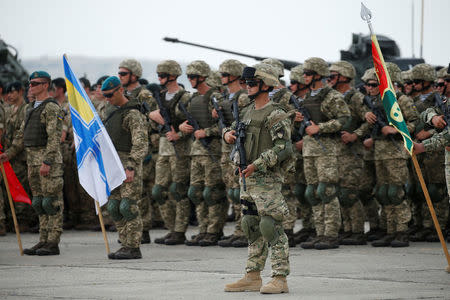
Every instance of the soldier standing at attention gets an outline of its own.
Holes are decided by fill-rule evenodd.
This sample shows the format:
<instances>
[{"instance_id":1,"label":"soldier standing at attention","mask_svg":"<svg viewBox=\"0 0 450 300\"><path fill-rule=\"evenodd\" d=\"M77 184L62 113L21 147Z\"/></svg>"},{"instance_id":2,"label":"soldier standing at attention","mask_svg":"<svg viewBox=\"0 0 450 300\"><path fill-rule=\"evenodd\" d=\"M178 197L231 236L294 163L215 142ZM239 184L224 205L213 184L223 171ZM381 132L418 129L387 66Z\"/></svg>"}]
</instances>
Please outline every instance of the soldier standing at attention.
<instances>
[{"instance_id":1,"label":"soldier standing at attention","mask_svg":"<svg viewBox=\"0 0 450 300\"><path fill-rule=\"evenodd\" d=\"M311 91L307 94L303 102L311 117L311 125L305 128L308 135L304 137L303 148L304 168L307 184L305 196L312 206L317 237L300 244L303 249L330 249L339 247L338 235L341 224L341 216L338 195L339 174L338 165L338 160L341 131L350 119L351 113L341 94L325 85L323 80L330 75L327 63L322 58L314 57L306 60L303 66L305 82L309 86Z\"/></svg>"},{"instance_id":2,"label":"soldier standing at attention","mask_svg":"<svg viewBox=\"0 0 450 300\"><path fill-rule=\"evenodd\" d=\"M290 273L289 264L289 252L288 239L283 229L283 220L288 216L288 207L281 193L283 168L282 163L293 155L291 139L291 122L287 113L277 104L270 101L269 92L279 84L278 78L272 66L263 63L244 68L243 76L246 80L249 98L255 101L246 110L242 119L246 127L245 152L248 165L244 170L240 170L246 178L246 191L241 180L240 200L243 207L242 228L249 241L247 263L245 276L237 282L225 285L225 291L231 292L256 291L263 293L285 293L289 292L286 277ZM269 251L272 268L272 280L263 287L260 273L264 267ZM236 139L234 130L224 132L224 138L227 143L233 144Z\"/></svg>"},{"instance_id":3,"label":"soldier standing at attention","mask_svg":"<svg viewBox=\"0 0 450 300\"><path fill-rule=\"evenodd\" d=\"M29 181L32 192L32 205L39 217L40 231L39 243L28 249L24 249L24 254L31 255L59 255L59 244L62 231L63 199L62 191L63 187L63 163L60 144L64 115L56 100L50 97L48 92L51 81L50 75L44 71L35 71L30 76L30 90L35 99L33 105L28 107L26 118L12 143L11 147L4 153L0 155L0 161L6 161L14 158L25 148L27 156L28 174Z\"/></svg>"},{"instance_id":4,"label":"soldier standing at attention","mask_svg":"<svg viewBox=\"0 0 450 300\"><path fill-rule=\"evenodd\" d=\"M140 105L136 99L128 99L124 94L124 89L117 77L113 76L104 81L102 87L102 91L104 95L112 105L118 108L107 117L105 122L105 126L123 165L125 169L126 179L121 186L113 190L110 196L107 205L108 212L114 221L119 234L119 238L123 246L117 251L108 255L109 259L137 259L142 257L139 246L140 246L142 234L142 222L137 202L141 198L142 192L142 162L148 151L148 142L147 127L144 121L145 116L139 111Z\"/></svg>"}]
</instances>

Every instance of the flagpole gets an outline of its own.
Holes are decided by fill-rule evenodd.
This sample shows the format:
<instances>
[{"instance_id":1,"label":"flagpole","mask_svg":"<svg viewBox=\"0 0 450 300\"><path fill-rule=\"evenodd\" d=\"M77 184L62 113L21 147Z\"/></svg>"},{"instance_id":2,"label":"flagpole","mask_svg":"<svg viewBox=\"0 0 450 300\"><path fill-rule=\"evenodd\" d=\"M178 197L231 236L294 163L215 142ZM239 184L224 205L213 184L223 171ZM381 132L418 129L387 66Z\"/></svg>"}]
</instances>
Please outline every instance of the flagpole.
<instances>
[{"instance_id":1,"label":"flagpole","mask_svg":"<svg viewBox=\"0 0 450 300\"><path fill-rule=\"evenodd\" d=\"M103 218L100 206L98 201L95 200L95 202L100 223L103 236L107 253L108 255L110 252L109 244L107 238L107 237L103 220Z\"/></svg>"},{"instance_id":2,"label":"flagpole","mask_svg":"<svg viewBox=\"0 0 450 300\"><path fill-rule=\"evenodd\" d=\"M414 153L412 153L411 156L415 169L417 175L419 179L430 213L432 217L435 228L437 232L445 255L447 260L448 265L446 271L450 273L450 256L438 222L426 185L423 178L421 170ZM369 27L372 38L374 34L371 22L372 15L369 9L361 2L361 18L367 22ZM382 53L380 53L380 57L384 64Z\"/></svg>"},{"instance_id":3,"label":"flagpole","mask_svg":"<svg viewBox=\"0 0 450 300\"><path fill-rule=\"evenodd\" d=\"M21 257L22 256L24 255L21 239L19 228L15 212L15 210L10 191L9 186L8 180L5 173L3 161L0 165L1 171L4 181L7 192L8 197L12 215L16 234L18 242Z\"/></svg>"}]
</instances>

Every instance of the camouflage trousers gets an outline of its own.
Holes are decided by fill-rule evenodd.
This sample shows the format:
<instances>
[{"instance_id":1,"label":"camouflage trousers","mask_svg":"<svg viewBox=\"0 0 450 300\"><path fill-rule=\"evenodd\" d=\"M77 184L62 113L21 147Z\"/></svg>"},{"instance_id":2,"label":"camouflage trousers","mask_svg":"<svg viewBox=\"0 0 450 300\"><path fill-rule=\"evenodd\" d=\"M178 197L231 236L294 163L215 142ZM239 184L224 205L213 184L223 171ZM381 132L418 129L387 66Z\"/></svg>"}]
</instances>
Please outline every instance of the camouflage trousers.
<instances>
[{"instance_id":1,"label":"camouflage trousers","mask_svg":"<svg viewBox=\"0 0 450 300\"><path fill-rule=\"evenodd\" d=\"M366 219L369 223L370 229L374 230L380 227L379 212L379 205L375 198L376 174L375 165L373 157L374 156L373 149L368 150L363 148L364 157L363 158L363 173L359 181L360 185L361 197L361 201L363 205Z\"/></svg>"},{"instance_id":2,"label":"camouflage trousers","mask_svg":"<svg viewBox=\"0 0 450 300\"><path fill-rule=\"evenodd\" d=\"M246 179L247 189L245 192L241 183L241 201L244 203L254 203L258 215L249 215L253 220L256 226L251 226L250 230L254 230L249 238L248 255L246 268L246 272L259 271L263 271L270 250L270 258L272 270L272 276L287 276L290 272L288 239L283 229L282 222L289 214L287 205L281 193L281 182L274 182L274 178L267 178L264 176L258 176L254 174ZM274 231L279 233L275 239L269 242L262 235L258 225L261 217L270 216L275 220L274 225ZM243 214L247 206L243 205Z\"/></svg>"},{"instance_id":3,"label":"camouflage trousers","mask_svg":"<svg viewBox=\"0 0 450 300\"><path fill-rule=\"evenodd\" d=\"M289 212L288 216L284 219L283 224L283 228L286 230L293 230L297 219L298 200L295 196L296 172L296 164L297 158L294 154L290 159L286 167L284 179L284 183L283 183L281 192L287 204Z\"/></svg>"},{"instance_id":4,"label":"camouflage trousers","mask_svg":"<svg viewBox=\"0 0 450 300\"><path fill-rule=\"evenodd\" d=\"M200 155L196 156L192 156L191 161L190 186L195 190L194 195L198 202L196 206L196 213L199 226L199 232L204 234L204 232L217 234L222 231L226 221L225 207L227 204L225 189L222 179L221 169L218 161L219 157L215 156L216 160L212 161L210 157L206 155ZM211 190L211 200L208 204L203 197L207 189Z\"/></svg>"},{"instance_id":5,"label":"camouflage trousers","mask_svg":"<svg viewBox=\"0 0 450 300\"><path fill-rule=\"evenodd\" d=\"M298 206L300 218L302 219L302 228L309 229L314 229L314 217L313 219L311 204L307 201L305 197L306 181L303 165L303 158L299 155L296 162L295 170L295 174L296 184L295 189L300 189L295 193L298 200Z\"/></svg>"},{"instance_id":6,"label":"camouflage trousers","mask_svg":"<svg viewBox=\"0 0 450 300\"><path fill-rule=\"evenodd\" d=\"M221 165L222 177L223 183L224 181L226 191L228 192L231 189L239 189L239 176L235 174L236 167L229 157L230 153L228 152L222 152L220 163ZM242 216L241 212L240 203L236 203L231 199L227 192L227 197L229 205L224 206L225 210L225 214L226 216L230 205L235 214L235 229L233 235L239 236L243 236L244 234L241 227L241 222Z\"/></svg>"},{"instance_id":7,"label":"camouflage trousers","mask_svg":"<svg viewBox=\"0 0 450 300\"><path fill-rule=\"evenodd\" d=\"M388 234L392 234L396 232L405 232L408 228L408 223L411 218L411 212L410 207L408 201L404 200L400 205L384 205L383 208L386 218L386 229Z\"/></svg>"},{"instance_id":8,"label":"camouflage trousers","mask_svg":"<svg viewBox=\"0 0 450 300\"><path fill-rule=\"evenodd\" d=\"M337 195L337 187L339 178L338 171L338 161L336 156L323 156L319 157L304 157L304 170L306 179L308 186L317 186L311 197L314 199L311 205L317 235L324 235L328 237L337 237L341 226L341 215L339 201ZM323 199L320 198L319 188L321 184L325 186L323 194Z\"/></svg>"},{"instance_id":9,"label":"camouflage trousers","mask_svg":"<svg viewBox=\"0 0 450 300\"><path fill-rule=\"evenodd\" d=\"M155 182L155 169L156 161L158 158L158 154L152 154L151 159L143 163L142 180L142 194L138 201L138 205L140 212L143 225L143 231L149 231L152 227L152 200L151 195L153 186Z\"/></svg>"},{"instance_id":10,"label":"camouflage trousers","mask_svg":"<svg viewBox=\"0 0 450 300\"><path fill-rule=\"evenodd\" d=\"M46 197L53 198L52 206L56 213L51 215L49 214L39 214L39 230L40 236L39 238L40 242L48 242L59 243L62 232L64 203L63 200L63 166L60 164L53 164L50 169L50 172L48 176L40 176L40 169L41 165L28 165L28 177L33 197Z\"/></svg>"}]
</instances>

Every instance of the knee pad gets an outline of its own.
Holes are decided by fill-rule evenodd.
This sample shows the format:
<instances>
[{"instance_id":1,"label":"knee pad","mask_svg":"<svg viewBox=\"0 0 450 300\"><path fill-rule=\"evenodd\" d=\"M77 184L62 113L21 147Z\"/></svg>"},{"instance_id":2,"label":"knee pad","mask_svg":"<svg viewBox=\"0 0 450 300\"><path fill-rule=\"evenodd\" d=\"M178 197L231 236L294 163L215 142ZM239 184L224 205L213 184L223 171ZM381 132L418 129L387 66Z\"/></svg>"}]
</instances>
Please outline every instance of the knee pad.
<instances>
[{"instance_id":1,"label":"knee pad","mask_svg":"<svg viewBox=\"0 0 450 300\"><path fill-rule=\"evenodd\" d=\"M319 199L325 204L330 203L332 199L336 197L337 195L338 190L336 185L331 183L326 183L320 182L317 188L317 194Z\"/></svg>"},{"instance_id":2,"label":"knee pad","mask_svg":"<svg viewBox=\"0 0 450 300\"><path fill-rule=\"evenodd\" d=\"M226 190L227 196L227 198L231 200L234 204L235 199L234 201L234 192L232 188L230 188Z\"/></svg>"},{"instance_id":3,"label":"knee pad","mask_svg":"<svg viewBox=\"0 0 450 300\"><path fill-rule=\"evenodd\" d=\"M164 204L166 199L165 198L163 194L163 193L165 189L163 186L159 185L154 185L152 189L152 199L156 201L159 205L163 205Z\"/></svg>"},{"instance_id":4,"label":"knee pad","mask_svg":"<svg viewBox=\"0 0 450 300\"><path fill-rule=\"evenodd\" d=\"M206 186L203 191L203 197L205 201L205 203L209 206L215 205L224 201L226 197L225 190L224 186L221 184L213 186L212 187Z\"/></svg>"},{"instance_id":5,"label":"knee pad","mask_svg":"<svg viewBox=\"0 0 450 300\"><path fill-rule=\"evenodd\" d=\"M172 182L169 188L169 191L170 193L178 203L180 201L186 196L186 186L182 183Z\"/></svg>"},{"instance_id":6,"label":"knee pad","mask_svg":"<svg viewBox=\"0 0 450 300\"><path fill-rule=\"evenodd\" d=\"M233 203L239 204L240 202L240 188L237 188L233 189Z\"/></svg>"},{"instance_id":7,"label":"knee pad","mask_svg":"<svg viewBox=\"0 0 450 300\"><path fill-rule=\"evenodd\" d=\"M53 202L58 198L55 196L51 197L43 197L42 200L42 207L45 212L45 214L50 215L57 215L55 214L59 211L59 207L55 208L53 205Z\"/></svg>"},{"instance_id":8,"label":"knee pad","mask_svg":"<svg viewBox=\"0 0 450 300\"><path fill-rule=\"evenodd\" d=\"M192 201L194 205L199 205L203 200L202 196L202 192L203 188L201 186L197 186L191 185L188 190L188 198Z\"/></svg>"},{"instance_id":9,"label":"knee pad","mask_svg":"<svg viewBox=\"0 0 450 300\"><path fill-rule=\"evenodd\" d=\"M357 202L358 198L358 192L357 190L345 188L341 187L339 190L339 202L342 207L349 208L351 207Z\"/></svg>"},{"instance_id":10,"label":"knee pad","mask_svg":"<svg viewBox=\"0 0 450 300\"><path fill-rule=\"evenodd\" d=\"M35 211L38 215L42 215L45 214L45 211L42 206L42 200L43 200L41 196L36 196L32 198L32 206Z\"/></svg>"},{"instance_id":11,"label":"knee pad","mask_svg":"<svg viewBox=\"0 0 450 300\"><path fill-rule=\"evenodd\" d=\"M122 216L119 209L120 203L120 201L116 199L110 199L107 204L107 208L108 212L114 221L120 221L122 218Z\"/></svg>"},{"instance_id":12,"label":"knee pad","mask_svg":"<svg viewBox=\"0 0 450 300\"><path fill-rule=\"evenodd\" d=\"M317 198L315 192L316 194L317 185L307 185L306 187L305 194L305 198L311 206L315 206L319 204L320 203L320 199L318 197Z\"/></svg>"},{"instance_id":13,"label":"knee pad","mask_svg":"<svg viewBox=\"0 0 450 300\"><path fill-rule=\"evenodd\" d=\"M121 202L120 203L119 209L120 213L124 218L126 221L130 221L134 219L138 216L138 212L133 212L131 207L134 203L135 205L135 201L131 200L127 198L123 198Z\"/></svg>"},{"instance_id":14,"label":"knee pad","mask_svg":"<svg viewBox=\"0 0 450 300\"><path fill-rule=\"evenodd\" d=\"M372 193L369 191L368 191L365 190L360 192L360 199L363 205L366 206L372 198Z\"/></svg>"},{"instance_id":15,"label":"knee pad","mask_svg":"<svg viewBox=\"0 0 450 300\"><path fill-rule=\"evenodd\" d=\"M306 185L302 184L296 184L294 188L294 192L293 192L295 197L300 200L304 200L303 199L305 196Z\"/></svg>"},{"instance_id":16,"label":"knee pad","mask_svg":"<svg viewBox=\"0 0 450 300\"><path fill-rule=\"evenodd\" d=\"M390 204L392 204L396 206L401 204L402 203L404 199L405 193L403 189L403 186L397 185L389 185L388 189L387 196L389 200Z\"/></svg>"},{"instance_id":17,"label":"knee pad","mask_svg":"<svg viewBox=\"0 0 450 300\"><path fill-rule=\"evenodd\" d=\"M259 226L259 218L258 216L248 215L244 215L241 220L241 226L243 231L245 235L249 241L249 243L252 243L258 239L261 235L260 229Z\"/></svg>"},{"instance_id":18,"label":"knee pad","mask_svg":"<svg viewBox=\"0 0 450 300\"><path fill-rule=\"evenodd\" d=\"M283 230L281 226L280 225L278 230L276 226L277 222L270 216L262 216L259 224L259 228L262 236L263 236L264 240L268 242L270 245L274 245L278 239L281 234L280 230Z\"/></svg>"},{"instance_id":19,"label":"knee pad","mask_svg":"<svg viewBox=\"0 0 450 300\"><path fill-rule=\"evenodd\" d=\"M430 198L433 203L438 203L445 199L447 199L447 194L445 189L445 185L441 184L429 184L428 186L428 190Z\"/></svg>"},{"instance_id":20,"label":"knee pad","mask_svg":"<svg viewBox=\"0 0 450 300\"><path fill-rule=\"evenodd\" d=\"M390 203L390 201L388 195L388 185L381 185L376 188L376 194L375 192L376 198L381 205L389 205Z\"/></svg>"},{"instance_id":21,"label":"knee pad","mask_svg":"<svg viewBox=\"0 0 450 300\"><path fill-rule=\"evenodd\" d=\"M405 185L405 192L407 196L407 197L412 198L414 197L416 190L415 192L415 187L413 183L409 182L408 181Z\"/></svg>"}]
</instances>

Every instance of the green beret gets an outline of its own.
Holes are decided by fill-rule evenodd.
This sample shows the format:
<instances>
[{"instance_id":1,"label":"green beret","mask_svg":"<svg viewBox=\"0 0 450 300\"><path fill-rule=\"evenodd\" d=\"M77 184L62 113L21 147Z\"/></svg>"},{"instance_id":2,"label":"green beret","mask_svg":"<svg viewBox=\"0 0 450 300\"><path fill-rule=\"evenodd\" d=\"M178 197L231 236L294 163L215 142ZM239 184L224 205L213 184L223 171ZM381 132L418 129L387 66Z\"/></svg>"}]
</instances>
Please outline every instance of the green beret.
<instances>
[{"instance_id":1,"label":"green beret","mask_svg":"<svg viewBox=\"0 0 450 300\"><path fill-rule=\"evenodd\" d=\"M118 77L116 76L110 76L103 82L101 90L104 91L110 90L115 88L121 85L121 83Z\"/></svg>"},{"instance_id":2,"label":"green beret","mask_svg":"<svg viewBox=\"0 0 450 300\"><path fill-rule=\"evenodd\" d=\"M43 71L35 71L30 75L29 80L33 79L42 78L49 78L47 79L51 80L51 78L49 74L47 72Z\"/></svg>"}]
</instances>

